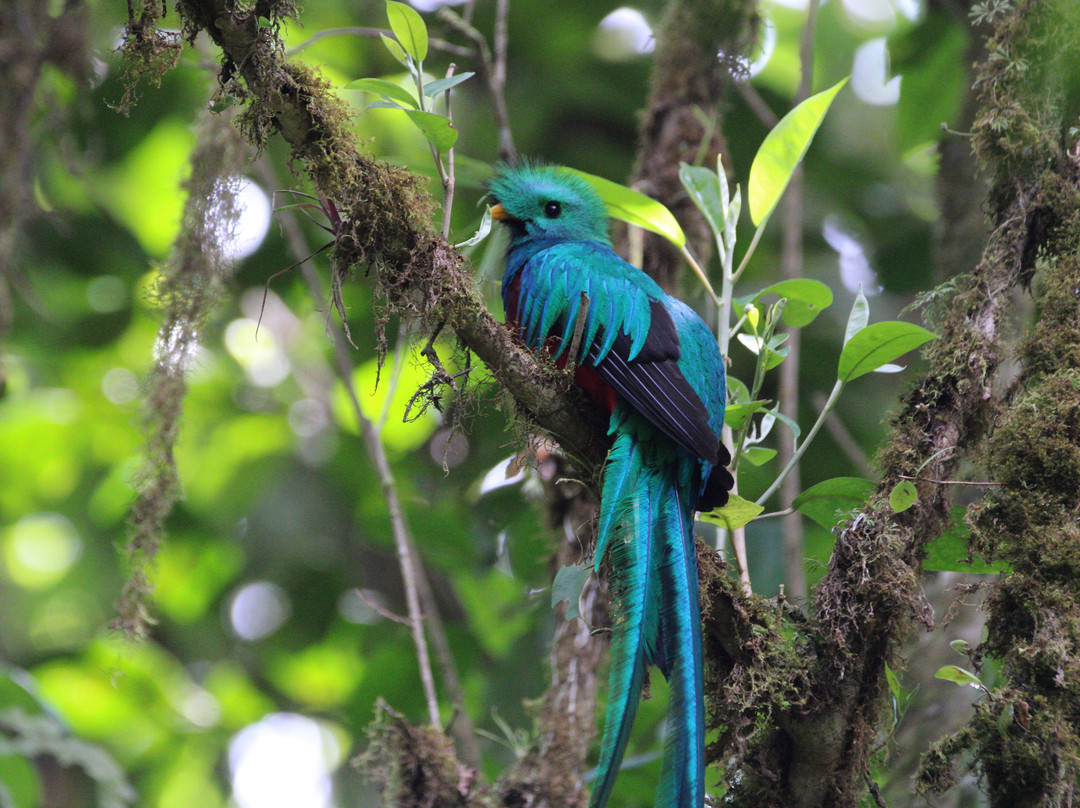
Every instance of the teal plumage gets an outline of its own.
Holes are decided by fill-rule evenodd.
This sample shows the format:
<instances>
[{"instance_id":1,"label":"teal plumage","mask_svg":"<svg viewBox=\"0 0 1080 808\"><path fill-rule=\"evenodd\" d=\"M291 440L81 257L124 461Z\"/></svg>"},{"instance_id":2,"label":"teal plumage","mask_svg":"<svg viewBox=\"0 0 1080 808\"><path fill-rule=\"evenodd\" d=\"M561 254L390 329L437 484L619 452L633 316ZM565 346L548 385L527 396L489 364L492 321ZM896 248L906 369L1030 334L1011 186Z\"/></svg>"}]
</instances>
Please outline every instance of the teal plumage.
<instances>
[{"instance_id":1,"label":"teal plumage","mask_svg":"<svg viewBox=\"0 0 1080 808\"><path fill-rule=\"evenodd\" d=\"M511 237L502 291L508 322L528 346L562 361L571 345L578 345L575 381L610 412L611 447L605 468L597 533L596 566L607 554L613 621L608 703L597 775L589 803L595 808L606 805L628 742L648 665L656 664L671 684L669 728L656 804L662 808L700 808L704 802L704 728L701 633L693 520L695 510L722 505L733 482L725 467L730 457L720 441L725 401L724 364L709 328L688 306L668 295L642 271L620 258L611 248L603 203L588 183L556 167L528 164L504 168L491 184L494 216L508 226Z\"/></svg>"}]
</instances>

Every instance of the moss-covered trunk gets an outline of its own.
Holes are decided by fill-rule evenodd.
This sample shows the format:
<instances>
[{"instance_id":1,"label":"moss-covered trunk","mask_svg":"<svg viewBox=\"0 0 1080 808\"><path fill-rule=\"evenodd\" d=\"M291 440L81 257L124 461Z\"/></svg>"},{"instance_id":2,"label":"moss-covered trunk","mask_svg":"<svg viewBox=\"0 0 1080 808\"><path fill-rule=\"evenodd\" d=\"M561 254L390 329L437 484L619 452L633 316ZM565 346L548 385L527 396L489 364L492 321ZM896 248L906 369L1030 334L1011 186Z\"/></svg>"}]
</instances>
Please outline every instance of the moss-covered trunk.
<instances>
[{"instance_id":1,"label":"moss-covered trunk","mask_svg":"<svg viewBox=\"0 0 1080 808\"><path fill-rule=\"evenodd\" d=\"M975 658L998 658L1006 683L981 701L968 728L942 742L927 759L922 782L938 789L953 782L959 753L970 750L994 806L1072 806L1080 800L1080 521L1080 260L1080 6L1068 0L1019 3L1004 16L989 44L990 57L977 82L988 102L976 124L976 148L985 166L993 171L992 207L1015 235L1015 249L1002 256L1034 291L1040 318L1016 350L1022 371L1002 401L1000 419L984 447L988 475L1002 483L970 514L980 551L1011 565L989 594L988 637Z\"/></svg>"}]
</instances>

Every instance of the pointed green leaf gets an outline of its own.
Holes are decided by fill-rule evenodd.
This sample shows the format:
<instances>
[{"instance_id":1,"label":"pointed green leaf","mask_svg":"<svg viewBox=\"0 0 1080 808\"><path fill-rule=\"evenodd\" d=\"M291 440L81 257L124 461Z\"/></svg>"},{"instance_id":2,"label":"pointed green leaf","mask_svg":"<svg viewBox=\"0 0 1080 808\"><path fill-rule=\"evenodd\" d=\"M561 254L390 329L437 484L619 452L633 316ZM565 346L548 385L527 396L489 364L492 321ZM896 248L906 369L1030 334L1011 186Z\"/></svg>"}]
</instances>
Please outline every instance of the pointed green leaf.
<instances>
[{"instance_id":1,"label":"pointed green leaf","mask_svg":"<svg viewBox=\"0 0 1080 808\"><path fill-rule=\"evenodd\" d=\"M472 72L465 72L446 78L435 80L424 85L424 94L429 97L433 97L462 83L472 77L476 73Z\"/></svg>"},{"instance_id":2,"label":"pointed green leaf","mask_svg":"<svg viewBox=\"0 0 1080 808\"><path fill-rule=\"evenodd\" d=\"M764 507L734 494L730 494L727 504L722 507L699 516L704 521L716 524L728 530L734 530L747 524L764 510Z\"/></svg>"},{"instance_id":3,"label":"pointed green leaf","mask_svg":"<svg viewBox=\"0 0 1080 808\"><path fill-rule=\"evenodd\" d=\"M767 371L776 367L784 361L790 352L790 346L786 346L776 349L766 346L765 351L766 355L765 359L764 368Z\"/></svg>"},{"instance_id":4,"label":"pointed green leaf","mask_svg":"<svg viewBox=\"0 0 1080 808\"><path fill-rule=\"evenodd\" d=\"M742 455L743 459L755 466L760 466L772 459L778 453L775 449L751 446L743 449Z\"/></svg>"},{"instance_id":5,"label":"pointed green leaf","mask_svg":"<svg viewBox=\"0 0 1080 808\"><path fill-rule=\"evenodd\" d=\"M933 339L937 336L917 325L900 321L885 321L867 326L859 331L845 344L840 357L838 368L838 379L845 383L866 374Z\"/></svg>"},{"instance_id":6,"label":"pointed green leaf","mask_svg":"<svg viewBox=\"0 0 1080 808\"><path fill-rule=\"evenodd\" d=\"M410 66L411 59L399 43L394 39L380 32L380 38L387 49L396 60L406 67Z\"/></svg>"},{"instance_id":7,"label":"pointed green leaf","mask_svg":"<svg viewBox=\"0 0 1080 808\"><path fill-rule=\"evenodd\" d=\"M935 672L935 678L951 681L957 684L970 686L985 691L987 690L976 675L966 670L954 665L948 665L940 668Z\"/></svg>"},{"instance_id":8,"label":"pointed green leaf","mask_svg":"<svg viewBox=\"0 0 1080 808\"><path fill-rule=\"evenodd\" d=\"M733 376L729 376L726 380L727 386L727 395L728 401L732 404L745 403L750 400L750 395L749 390L744 382Z\"/></svg>"},{"instance_id":9,"label":"pointed green leaf","mask_svg":"<svg viewBox=\"0 0 1080 808\"><path fill-rule=\"evenodd\" d=\"M853 510L865 504L875 485L865 478L840 477L826 480L813 486L800 494L793 500L792 506L824 528L830 530Z\"/></svg>"},{"instance_id":10,"label":"pointed green leaf","mask_svg":"<svg viewBox=\"0 0 1080 808\"><path fill-rule=\"evenodd\" d=\"M766 427L766 419L777 420L787 426L792 433L796 441L801 437L801 429L796 421L789 417L779 412L779 404L775 407L767 411L763 419L763 431L767 432ZM771 423L767 425L771 430Z\"/></svg>"},{"instance_id":11,"label":"pointed green leaf","mask_svg":"<svg viewBox=\"0 0 1080 808\"><path fill-rule=\"evenodd\" d=\"M742 427L748 417L757 411L769 404L771 400L758 400L756 401L730 405L726 407L724 415L724 422L733 429L738 429Z\"/></svg>"},{"instance_id":12,"label":"pointed green leaf","mask_svg":"<svg viewBox=\"0 0 1080 808\"><path fill-rule=\"evenodd\" d=\"M917 490L911 481L905 480L901 480L894 487L890 493L889 498L889 503L894 513L900 513L910 508L918 500Z\"/></svg>"},{"instance_id":13,"label":"pointed green leaf","mask_svg":"<svg viewBox=\"0 0 1080 808\"><path fill-rule=\"evenodd\" d=\"M963 639L958 639L950 641L949 645L954 651L962 656L970 656L970 647L968 642Z\"/></svg>"},{"instance_id":14,"label":"pointed green leaf","mask_svg":"<svg viewBox=\"0 0 1080 808\"><path fill-rule=\"evenodd\" d=\"M684 162L680 164L679 177L682 185L703 215L715 236L722 236L725 232L725 216L727 209L726 184L722 187L718 175L709 169L701 166L692 166Z\"/></svg>"},{"instance_id":15,"label":"pointed green leaf","mask_svg":"<svg viewBox=\"0 0 1080 808\"><path fill-rule=\"evenodd\" d=\"M426 57L428 49L428 37L426 25L417 11L404 3L387 0L386 7L388 20L392 31L403 49L417 62L422 62Z\"/></svg>"},{"instance_id":16,"label":"pointed green leaf","mask_svg":"<svg viewBox=\"0 0 1080 808\"><path fill-rule=\"evenodd\" d=\"M854 335L866 327L869 320L869 305L860 285L849 316L845 331L844 344L845 346Z\"/></svg>"},{"instance_id":17,"label":"pointed green leaf","mask_svg":"<svg viewBox=\"0 0 1080 808\"><path fill-rule=\"evenodd\" d=\"M812 322L818 314L833 303L833 294L829 287L817 280L802 278L782 281L766 287L753 296L752 301L756 303L766 294L775 294L788 300L781 319L792 328L801 328Z\"/></svg>"},{"instance_id":18,"label":"pointed green leaf","mask_svg":"<svg viewBox=\"0 0 1080 808\"><path fill-rule=\"evenodd\" d=\"M444 116L436 113L406 109L406 113L420 129L432 145L441 153L445 153L455 144L458 137L458 132L453 126L452 122Z\"/></svg>"},{"instance_id":19,"label":"pointed green leaf","mask_svg":"<svg viewBox=\"0 0 1080 808\"><path fill-rule=\"evenodd\" d=\"M680 226L671 213L662 203L629 188L598 176L570 168L564 168L563 170L578 176L590 183L605 202L609 215L620 220L662 235L681 249L686 243L686 238Z\"/></svg>"},{"instance_id":20,"label":"pointed green leaf","mask_svg":"<svg viewBox=\"0 0 1080 808\"><path fill-rule=\"evenodd\" d=\"M552 587L551 605L553 609L561 600L567 600L566 619L569 620L579 616L579 602L581 593L591 571L590 567L586 566L569 565L561 568L556 575Z\"/></svg>"},{"instance_id":21,"label":"pointed green leaf","mask_svg":"<svg viewBox=\"0 0 1080 808\"><path fill-rule=\"evenodd\" d=\"M885 669L886 679L891 695L896 702L899 702L901 697L901 690L898 678L895 673L886 662Z\"/></svg>"},{"instance_id":22,"label":"pointed green leaf","mask_svg":"<svg viewBox=\"0 0 1080 808\"><path fill-rule=\"evenodd\" d=\"M751 217L755 225L761 226L768 218L786 187L797 165L801 161L835 96L846 82L846 78L831 88L808 98L788 113L766 137L753 161L748 187L748 195Z\"/></svg>"},{"instance_id":23,"label":"pointed green leaf","mask_svg":"<svg viewBox=\"0 0 1080 808\"><path fill-rule=\"evenodd\" d=\"M418 109L419 105L413 94L406 89L388 80L376 78L362 78L345 85L344 90L357 90L377 94L390 100L399 102L412 109Z\"/></svg>"}]
</instances>

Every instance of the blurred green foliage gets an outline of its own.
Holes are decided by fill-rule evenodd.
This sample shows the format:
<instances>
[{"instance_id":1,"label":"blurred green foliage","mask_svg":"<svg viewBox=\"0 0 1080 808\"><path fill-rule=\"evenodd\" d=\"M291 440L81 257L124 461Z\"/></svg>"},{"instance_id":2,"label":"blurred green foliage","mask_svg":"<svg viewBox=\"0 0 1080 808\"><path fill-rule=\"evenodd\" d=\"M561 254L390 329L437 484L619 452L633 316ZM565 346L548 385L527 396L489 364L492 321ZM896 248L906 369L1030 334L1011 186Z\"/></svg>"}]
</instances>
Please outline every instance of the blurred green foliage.
<instances>
[{"instance_id":1,"label":"blurred green foliage","mask_svg":"<svg viewBox=\"0 0 1080 808\"><path fill-rule=\"evenodd\" d=\"M409 631L369 605L404 614L404 599L383 494L344 400L324 330L330 299L313 299L294 273L272 280L265 309L259 308L267 279L294 261L277 226L242 264L207 324L190 375L177 458L184 491L154 569L156 625L148 643L130 643L107 628L126 573L120 547L141 454L140 385L154 359L160 312L148 294L177 234L194 119L215 85L211 53L195 48L124 117L108 108L122 96L116 40L124 4L96 4L89 33L99 78L87 89L56 72L44 75L35 123L46 134L35 146L35 192L40 208L21 244L13 326L0 349L8 381L0 406L0 631L0 707L46 716L120 765L145 807L225 806L241 779L242 731L282 712L308 715L334 777L334 805L372 805L374 796L346 764L379 697L418 722L426 715ZM935 214L931 149L963 92L965 27L924 6L914 22L885 0L892 19L869 22L838 1L824 5L818 19L815 90L849 75L857 47L882 36L904 70L898 104L874 106L845 90L806 158L805 274L830 286L837 302L803 332L803 423L835 379L844 320L856 290L838 268L838 255L864 259L878 274L857 279L882 289L871 301L875 320L894 318L911 291L934 285L930 248ZM531 726L525 703L543 690L549 634L552 532L522 483L479 494L483 475L520 447L495 390L484 384L457 407L466 429L452 438L438 412L402 424L403 407L426 376L422 361L406 355L384 432L394 474L449 632L470 715L476 726L497 734L493 710L515 728ZM617 2L512 4L507 98L519 150L619 181L628 176L650 65L648 54L612 60L598 55L598 27ZM485 170L497 151L486 91L475 77L455 89L459 192L452 223L456 241L476 231ZM379 41L341 33L320 39L296 54L340 85L361 77L406 78ZM765 2L774 41L753 86L779 115L787 111L798 77L797 43L805 12ZM362 93L342 92L356 107L356 138L381 156L431 175L431 159L422 135L400 113L363 109ZM385 405L390 365L376 391L373 300L362 277L346 288L357 389L367 416L377 419ZM642 774L619 778L617 804L642 806L654 780L665 689L658 677L641 712L631 754L642 755ZM838 407L845 426L869 453L880 436L897 387L875 373ZM327 28L386 25L382 4L311 2L285 34L288 48ZM722 122L741 184L767 128L731 91ZM774 595L783 577L777 519L747 529L756 590ZM0 747L0 782L16 807L46 805L38 774ZM824 436L803 471L804 486L853 472L852 460ZM778 230L773 222L741 285L748 292L777 281ZM303 185L288 169L280 141L259 158L281 190ZM742 492L752 500L777 472L775 460L743 468ZM806 522L811 577L829 555L830 534ZM485 769L493 774L511 758L506 746L484 740ZM99 804L102 793L83 782L58 805ZM473 24L490 34L494 4L479 3ZM491 239L472 255L477 266L498 263ZM50 782L76 782L75 763L50 770ZM733 374L746 374L754 358L736 344ZM449 59L433 49L424 63L439 77ZM497 311L496 271L480 278ZM701 289L688 279L686 299L701 306ZM660 4L639 5L646 21L656 22ZM453 38L425 13L432 34ZM268 192L263 173L253 164L251 178ZM744 214L739 243L753 232ZM326 239L311 227L311 250Z\"/></svg>"}]
</instances>

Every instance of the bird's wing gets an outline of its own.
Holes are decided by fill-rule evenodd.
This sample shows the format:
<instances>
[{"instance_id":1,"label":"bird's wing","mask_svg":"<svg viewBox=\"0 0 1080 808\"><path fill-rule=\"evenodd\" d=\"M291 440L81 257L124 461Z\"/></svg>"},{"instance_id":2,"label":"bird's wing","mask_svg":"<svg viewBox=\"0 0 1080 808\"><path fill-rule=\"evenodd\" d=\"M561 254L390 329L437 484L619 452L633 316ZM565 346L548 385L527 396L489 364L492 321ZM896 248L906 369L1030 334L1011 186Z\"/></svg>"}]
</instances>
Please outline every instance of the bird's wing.
<instances>
[{"instance_id":1,"label":"bird's wing","mask_svg":"<svg viewBox=\"0 0 1080 808\"><path fill-rule=\"evenodd\" d=\"M673 352L659 339L654 340L651 328L645 346L634 360L628 359L631 343L630 337L622 331L617 335L610 350L600 358L597 339L590 347L587 360L604 380L641 415L688 451L713 465L717 464L720 442L710 423L709 414L701 399L685 378L679 366L677 334ZM657 321L671 323L670 316L662 303L654 300L652 319L655 329Z\"/></svg>"},{"instance_id":2,"label":"bird's wing","mask_svg":"<svg viewBox=\"0 0 1080 808\"><path fill-rule=\"evenodd\" d=\"M592 242L560 243L533 255L522 267L516 310L521 336L529 346L539 349L552 334L561 340L555 356L560 356L572 343L581 346L577 359L594 367L601 378L611 385L636 411L688 451L713 465L718 461L719 441L708 410L680 367L680 334L664 301L670 300L648 276L622 259L607 246Z\"/></svg>"}]
</instances>

